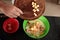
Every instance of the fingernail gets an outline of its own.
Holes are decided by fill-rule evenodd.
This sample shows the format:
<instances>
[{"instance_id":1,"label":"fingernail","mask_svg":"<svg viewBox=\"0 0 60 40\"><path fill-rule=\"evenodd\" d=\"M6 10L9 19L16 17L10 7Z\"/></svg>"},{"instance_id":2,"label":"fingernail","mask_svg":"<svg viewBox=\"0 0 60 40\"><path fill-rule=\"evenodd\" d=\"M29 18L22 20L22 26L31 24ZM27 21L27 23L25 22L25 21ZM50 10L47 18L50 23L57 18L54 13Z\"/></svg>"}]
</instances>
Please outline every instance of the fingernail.
<instances>
[{"instance_id":1,"label":"fingernail","mask_svg":"<svg viewBox=\"0 0 60 40\"><path fill-rule=\"evenodd\" d=\"M14 18L18 18L16 17L18 16L14 17Z\"/></svg>"},{"instance_id":2,"label":"fingernail","mask_svg":"<svg viewBox=\"0 0 60 40\"><path fill-rule=\"evenodd\" d=\"M20 16L20 14L17 15Z\"/></svg>"},{"instance_id":3,"label":"fingernail","mask_svg":"<svg viewBox=\"0 0 60 40\"><path fill-rule=\"evenodd\" d=\"M19 13L24 14L22 11Z\"/></svg>"}]
</instances>

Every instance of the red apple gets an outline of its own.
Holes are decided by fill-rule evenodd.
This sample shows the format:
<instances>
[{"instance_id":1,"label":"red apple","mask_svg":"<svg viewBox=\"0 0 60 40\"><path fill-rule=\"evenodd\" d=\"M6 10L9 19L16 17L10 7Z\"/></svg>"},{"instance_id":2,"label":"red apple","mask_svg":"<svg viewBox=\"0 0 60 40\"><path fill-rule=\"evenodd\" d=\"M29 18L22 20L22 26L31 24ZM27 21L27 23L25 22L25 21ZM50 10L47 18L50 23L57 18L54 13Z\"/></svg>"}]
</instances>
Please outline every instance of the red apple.
<instances>
[{"instance_id":1,"label":"red apple","mask_svg":"<svg viewBox=\"0 0 60 40\"><path fill-rule=\"evenodd\" d=\"M13 33L17 31L19 27L19 23L17 19L12 18L8 18L8 19L4 21L3 26L4 31L8 33Z\"/></svg>"}]
</instances>

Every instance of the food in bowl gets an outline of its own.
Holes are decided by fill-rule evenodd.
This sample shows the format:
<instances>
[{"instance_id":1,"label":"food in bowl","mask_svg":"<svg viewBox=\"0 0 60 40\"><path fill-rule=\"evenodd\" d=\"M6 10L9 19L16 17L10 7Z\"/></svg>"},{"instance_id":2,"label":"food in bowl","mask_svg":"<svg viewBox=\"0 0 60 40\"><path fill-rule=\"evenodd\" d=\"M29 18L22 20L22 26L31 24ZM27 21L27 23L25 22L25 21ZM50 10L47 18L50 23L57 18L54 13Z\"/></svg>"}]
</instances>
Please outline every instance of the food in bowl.
<instances>
[{"instance_id":1,"label":"food in bowl","mask_svg":"<svg viewBox=\"0 0 60 40\"><path fill-rule=\"evenodd\" d=\"M38 37L43 34L44 34L45 27L42 21L38 20L40 21L35 20L33 21L28 21L26 27L26 32L29 34L35 36L33 37Z\"/></svg>"}]
</instances>

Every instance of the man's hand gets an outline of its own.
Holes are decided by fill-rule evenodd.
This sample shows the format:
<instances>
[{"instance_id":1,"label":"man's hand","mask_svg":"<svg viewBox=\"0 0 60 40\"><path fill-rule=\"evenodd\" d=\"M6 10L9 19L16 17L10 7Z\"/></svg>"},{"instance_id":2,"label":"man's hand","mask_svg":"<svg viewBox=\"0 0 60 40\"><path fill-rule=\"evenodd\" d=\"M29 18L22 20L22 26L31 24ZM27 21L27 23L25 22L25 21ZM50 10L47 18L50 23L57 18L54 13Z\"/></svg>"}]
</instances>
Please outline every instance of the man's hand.
<instances>
[{"instance_id":1,"label":"man's hand","mask_svg":"<svg viewBox=\"0 0 60 40\"><path fill-rule=\"evenodd\" d=\"M7 16L11 18L15 18L19 16L21 16L19 15L24 13L18 8L12 5L4 4L3 5L1 3L0 5L2 5L1 9L2 12Z\"/></svg>"},{"instance_id":2,"label":"man's hand","mask_svg":"<svg viewBox=\"0 0 60 40\"><path fill-rule=\"evenodd\" d=\"M2 12L7 16L11 18L21 16L19 15L24 13L20 10L20 9L16 7L11 5L9 7L8 5L4 8L2 8Z\"/></svg>"}]
</instances>

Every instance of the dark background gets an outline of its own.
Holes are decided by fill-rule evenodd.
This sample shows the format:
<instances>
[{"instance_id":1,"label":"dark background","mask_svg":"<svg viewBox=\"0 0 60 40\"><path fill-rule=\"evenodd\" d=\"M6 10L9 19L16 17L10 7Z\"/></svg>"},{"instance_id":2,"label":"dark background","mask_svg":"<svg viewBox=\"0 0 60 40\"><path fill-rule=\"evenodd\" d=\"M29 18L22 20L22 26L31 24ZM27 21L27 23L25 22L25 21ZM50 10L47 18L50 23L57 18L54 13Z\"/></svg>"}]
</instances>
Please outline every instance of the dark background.
<instances>
[{"instance_id":1,"label":"dark background","mask_svg":"<svg viewBox=\"0 0 60 40\"><path fill-rule=\"evenodd\" d=\"M33 39L27 36L23 30L23 25L22 27L23 21L23 19L20 19L18 16L17 20L19 21L20 25L20 26L17 32L13 34L8 34L5 32L4 31L2 27L3 23L8 17L0 17L0 40L60 40L60 18L58 17L51 17L47 16L45 17L49 20L51 27L50 25L50 30L48 34L43 38L39 39ZM0 16L1 16L1 15L0 14Z\"/></svg>"}]
</instances>

